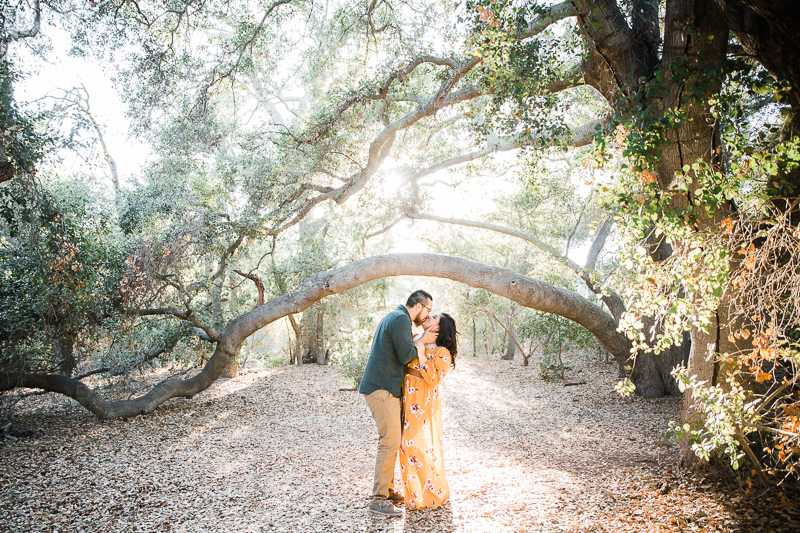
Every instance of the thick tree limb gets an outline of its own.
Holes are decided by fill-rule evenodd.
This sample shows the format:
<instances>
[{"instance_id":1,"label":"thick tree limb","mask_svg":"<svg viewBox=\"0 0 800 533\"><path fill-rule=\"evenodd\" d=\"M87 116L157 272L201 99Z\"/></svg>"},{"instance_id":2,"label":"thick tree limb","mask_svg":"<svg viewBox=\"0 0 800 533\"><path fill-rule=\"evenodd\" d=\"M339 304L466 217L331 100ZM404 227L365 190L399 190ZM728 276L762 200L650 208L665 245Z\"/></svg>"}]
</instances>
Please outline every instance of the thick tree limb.
<instances>
[{"instance_id":1,"label":"thick tree limb","mask_svg":"<svg viewBox=\"0 0 800 533\"><path fill-rule=\"evenodd\" d=\"M373 100L383 100L385 104L390 98L389 89L394 81L403 81L419 64L430 63L450 67L452 71L446 80L441 83L436 93L421 104L413 111L404 115L392 122L385 123L383 128L370 143L366 163L357 171L349 176L342 185L310 198L305 198L293 211L293 215L268 232L274 236L293 226L303 219L320 203L330 200L342 204L363 188L389 155L395 138L398 133L411 127L423 119L434 115L440 110L486 95L485 91L472 85L453 91L457 83L482 61L480 57L473 57L460 61L430 56L423 56L412 60L402 68L395 71L385 80L377 94L361 94L352 96L340 105L331 118L311 129L309 136L304 139L298 139L299 144L313 143L325 136L338 118L354 105ZM589 144L596 132L596 126L606 124L610 119L606 117L574 129L570 135L549 140L578 147ZM584 84L582 69L576 69L562 79L556 80L543 87L543 91L553 93ZM452 165L487 155L499 148L492 146L446 163ZM553 19L542 27L539 31L557 19Z\"/></svg>"},{"instance_id":2,"label":"thick tree limb","mask_svg":"<svg viewBox=\"0 0 800 533\"><path fill-rule=\"evenodd\" d=\"M598 307L576 293L519 274L507 269L489 266L459 258L430 254L397 254L367 258L331 271L320 273L304 282L294 291L274 299L266 304L232 321L225 329L224 336L243 340L262 327L284 316L301 312L324 296L339 293L374 279L402 275L417 275L450 279L503 296L524 306L543 311L558 314L576 322L590 330L611 353L626 361L629 355L630 344L624 336L617 332L614 319Z\"/></svg>"},{"instance_id":3,"label":"thick tree limb","mask_svg":"<svg viewBox=\"0 0 800 533\"><path fill-rule=\"evenodd\" d=\"M385 100L389 98L391 87L395 82L404 82L413 72L417 67L423 64L430 64L449 67L453 71L449 79L444 82L433 99L434 103L441 102L459 80L475 66L481 62L481 58L477 57L459 60L451 57L438 57L430 55L423 55L410 60L403 66L391 72L380 86L376 94L355 95L343 102L334 115L334 119L350 108L364 100ZM559 4L544 8L540 16L536 18L524 32L520 38L528 38L543 31L553 24L568 17L575 16L577 12L572 2L566 1ZM313 141L321 135L325 134L332 124L331 120L317 128L310 140Z\"/></svg>"},{"instance_id":4,"label":"thick tree limb","mask_svg":"<svg viewBox=\"0 0 800 533\"><path fill-rule=\"evenodd\" d=\"M585 269L591 271L595 270L597 261L600 253L602 251L611 228L614 222L613 217L609 216L604 220L602 225L598 229L587 256Z\"/></svg>"},{"instance_id":5,"label":"thick tree limb","mask_svg":"<svg viewBox=\"0 0 800 533\"><path fill-rule=\"evenodd\" d=\"M79 380L100 373L109 372L113 371L112 367L104 366L73 376L72 379ZM53 391L45 390L39 390L20 394L11 401L10 406L16 405L21 400L28 397L37 396L48 394Z\"/></svg>"},{"instance_id":6,"label":"thick tree limb","mask_svg":"<svg viewBox=\"0 0 800 533\"><path fill-rule=\"evenodd\" d=\"M461 219L440 217L433 215L410 212L406 215L412 219L419 219L490 230L519 238L527 241L546 252L558 261L569 268L580 277L591 291L600 296L617 322L625 311L625 306L618 294L612 290L598 283L592 279L593 269L582 267L554 248L535 236L528 233L497 225ZM602 240L604 243L605 235Z\"/></svg>"},{"instance_id":7,"label":"thick tree limb","mask_svg":"<svg viewBox=\"0 0 800 533\"><path fill-rule=\"evenodd\" d=\"M552 24L566 18L577 16L577 11L572 1L567 0L563 2L542 8L543 12L526 29L521 36L522 39L531 37L543 31Z\"/></svg>"},{"instance_id":8,"label":"thick tree limb","mask_svg":"<svg viewBox=\"0 0 800 533\"><path fill-rule=\"evenodd\" d=\"M109 372L116 376L126 374L161 355L166 352L174 348L180 338L176 337L162 347L156 349L150 352L138 360L124 367L116 368L109 366L99 367L71 377L71 379L80 381L85 378L96 374ZM44 389L37 391L20 394L11 405L13 405L22 399L31 396L43 395L52 392L59 392Z\"/></svg>"},{"instance_id":9,"label":"thick tree limb","mask_svg":"<svg viewBox=\"0 0 800 533\"><path fill-rule=\"evenodd\" d=\"M592 50L591 55L584 61L583 68L587 83L595 88L612 104L618 101L623 95L623 88L628 87L627 91L635 90L637 80L650 77L656 66L657 57L652 55L652 42L648 39L638 39L628 23L616 0L571 0L577 12L576 19Z\"/></svg>"},{"instance_id":10,"label":"thick tree limb","mask_svg":"<svg viewBox=\"0 0 800 533\"><path fill-rule=\"evenodd\" d=\"M330 271L320 273L304 281L293 291L276 298L233 320L220 332L216 350L201 372L186 380L165 380L141 397L122 401L109 401L77 380L60 375L22 374L0 374L0 390L21 386L57 392L73 398L101 419L128 417L150 413L170 398L180 397L189 398L209 387L221 374L247 337L269 324L288 315L300 313L324 297L342 292L372 280L390 276L413 275L451 279L498 294L527 307L560 315L576 322L591 331L602 345L619 360L628 360L631 345L627 338L616 330L615 320L601 309L576 293L519 274L508 269L490 266L459 258L429 254L399 254L370 257Z\"/></svg>"}]
</instances>

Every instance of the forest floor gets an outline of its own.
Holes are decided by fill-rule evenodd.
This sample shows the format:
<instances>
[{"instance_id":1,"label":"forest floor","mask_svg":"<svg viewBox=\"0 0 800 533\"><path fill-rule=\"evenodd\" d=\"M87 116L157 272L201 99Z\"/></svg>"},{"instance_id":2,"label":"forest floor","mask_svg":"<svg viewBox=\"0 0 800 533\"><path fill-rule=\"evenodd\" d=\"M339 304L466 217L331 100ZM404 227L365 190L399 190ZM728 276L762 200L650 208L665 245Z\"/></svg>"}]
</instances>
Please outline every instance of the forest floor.
<instances>
[{"instance_id":1,"label":"forest floor","mask_svg":"<svg viewBox=\"0 0 800 533\"><path fill-rule=\"evenodd\" d=\"M450 503L435 511L407 511L403 518L382 519L366 511L376 449L377 433L363 398L342 378L336 367L305 366L250 370L236 378L218 381L215 386L190 400L172 400L151 415L101 423L71 400L54 395L24 399L14 410L10 432L19 438L0 441L0 532L279 532L445 532L800 531L800 508L796 494L757 491L743 483L696 474L690 476L675 469L675 446L663 440L669 421L679 417L679 399L622 398L614 392L617 367L576 356L567 380L586 384L570 386L541 380L538 369L511 362L463 357L444 383L445 458L451 493ZM147 386L145 378L106 389L103 394L125 398ZM151 382L165 377L156 373L146 376Z\"/></svg>"}]
</instances>

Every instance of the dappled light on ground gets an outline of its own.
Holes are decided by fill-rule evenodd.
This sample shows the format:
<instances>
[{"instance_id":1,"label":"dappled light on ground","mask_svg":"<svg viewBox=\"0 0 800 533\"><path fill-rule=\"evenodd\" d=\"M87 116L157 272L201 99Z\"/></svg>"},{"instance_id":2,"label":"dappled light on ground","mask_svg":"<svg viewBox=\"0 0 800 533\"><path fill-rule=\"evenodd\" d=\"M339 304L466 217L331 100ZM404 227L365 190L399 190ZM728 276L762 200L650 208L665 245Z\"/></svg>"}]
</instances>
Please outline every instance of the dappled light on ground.
<instances>
[{"instance_id":1,"label":"dappled light on ground","mask_svg":"<svg viewBox=\"0 0 800 533\"><path fill-rule=\"evenodd\" d=\"M679 399L622 399L613 392L617 367L578 359L570 364L584 385L569 386L541 381L537 369L507 362L462 357L444 384L445 461L452 493L450 503L432 512L413 511L398 519L381 519L367 512L377 436L363 399L341 377L336 368L311 365L253 371L220 383L191 400L172 400L151 416L100 423L72 401L53 396L29 399L11 421L15 427L30 428L32 435L0 443L0 531L337 532L368 532L753 531L795 531L800 524L796 510L761 497L759 510L744 492L672 473L674 450L662 441L669 420L678 416Z\"/></svg>"}]
</instances>

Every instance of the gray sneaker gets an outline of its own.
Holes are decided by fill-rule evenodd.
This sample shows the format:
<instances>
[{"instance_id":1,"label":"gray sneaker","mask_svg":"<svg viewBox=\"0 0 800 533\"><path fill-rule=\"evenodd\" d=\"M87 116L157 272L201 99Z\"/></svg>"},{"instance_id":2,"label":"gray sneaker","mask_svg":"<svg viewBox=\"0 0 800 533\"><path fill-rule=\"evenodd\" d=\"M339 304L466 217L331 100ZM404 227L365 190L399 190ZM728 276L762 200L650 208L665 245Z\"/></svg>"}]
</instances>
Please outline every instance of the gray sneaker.
<instances>
[{"instance_id":1,"label":"gray sneaker","mask_svg":"<svg viewBox=\"0 0 800 533\"><path fill-rule=\"evenodd\" d=\"M370 503L368 506L368 510L373 513L387 517L398 517L403 515L403 511L401 508L395 507L391 501L387 500L385 500L375 503Z\"/></svg>"}]
</instances>

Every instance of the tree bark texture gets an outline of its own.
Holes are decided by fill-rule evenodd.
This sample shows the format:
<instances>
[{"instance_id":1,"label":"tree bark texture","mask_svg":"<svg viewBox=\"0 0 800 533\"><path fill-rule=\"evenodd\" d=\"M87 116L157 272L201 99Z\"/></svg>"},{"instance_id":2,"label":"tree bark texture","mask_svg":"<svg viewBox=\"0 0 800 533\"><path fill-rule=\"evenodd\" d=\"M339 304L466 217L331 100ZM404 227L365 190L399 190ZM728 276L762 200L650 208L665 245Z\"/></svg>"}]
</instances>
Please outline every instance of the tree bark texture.
<instances>
[{"instance_id":1,"label":"tree bark texture","mask_svg":"<svg viewBox=\"0 0 800 533\"><path fill-rule=\"evenodd\" d=\"M689 87L685 80L674 78L673 65L679 62L701 70L725 59L729 31L718 5L712 0L671 0L667 2L663 34L662 58L658 58L658 3L652 0L635 0L629 25L617 2L610 0L594 2L575 0L578 24L586 36L592 53L583 66L586 82L596 88L612 106L624 115L638 104L632 97L641 80L650 80L659 68L665 72L666 92L650 98L643 105L656 104L653 113L662 113L669 109L682 112L687 116L678 129L666 131L667 142L661 149L656 165L658 185L665 192L673 188L675 173L701 160L710 164L717 155L717 135L707 99L721 87L721 79L709 79L704 94L687 94ZM686 346L654 354L638 354L632 377L639 393L648 397L675 393L676 384L669 374L675 365L686 360ZM696 179L689 193L681 195L673 194L674 207L684 207L692 203L694 191L698 185ZM701 221L706 228L714 225L728 214L721 208L712 219L706 217ZM704 336L693 330L691 338L704 345L708 343ZM699 362L699 351L688 363ZM705 209L699 208L700 216L704 216Z\"/></svg>"},{"instance_id":2,"label":"tree bark texture","mask_svg":"<svg viewBox=\"0 0 800 533\"><path fill-rule=\"evenodd\" d=\"M54 345L53 362L58 369L59 373L65 376L72 376L77 366L77 361L74 352L75 343L77 339L77 335L73 332L63 332L54 338Z\"/></svg>"},{"instance_id":3,"label":"tree bark texture","mask_svg":"<svg viewBox=\"0 0 800 533\"><path fill-rule=\"evenodd\" d=\"M800 112L800 3L795 0L715 0L729 28L736 36L747 55L754 57L776 78L784 77L791 86L789 93L789 103L795 112ZM792 124L794 131L798 133L798 124Z\"/></svg>"},{"instance_id":4,"label":"tree bark texture","mask_svg":"<svg viewBox=\"0 0 800 533\"><path fill-rule=\"evenodd\" d=\"M670 374L675 367L685 366L688 364L691 345L688 332L686 333L682 345L673 346L656 354L649 352L641 352L637 354L630 377L633 382L637 384L636 392L645 398L654 398L666 396L677 396L681 395L676 379ZM643 317L644 331L651 331L655 324L652 317Z\"/></svg>"},{"instance_id":5,"label":"tree bark texture","mask_svg":"<svg viewBox=\"0 0 800 533\"><path fill-rule=\"evenodd\" d=\"M302 358L302 362L307 364L314 363L322 365L326 364L324 344L324 308L320 303L316 303L309 309L305 312L300 324L303 346L301 350Z\"/></svg>"},{"instance_id":6,"label":"tree bark texture","mask_svg":"<svg viewBox=\"0 0 800 533\"><path fill-rule=\"evenodd\" d=\"M287 317L294 333L295 342L294 349L291 354L290 360L290 364L301 365L302 363L302 338L301 329L294 316L290 314Z\"/></svg>"},{"instance_id":7,"label":"tree bark texture","mask_svg":"<svg viewBox=\"0 0 800 533\"><path fill-rule=\"evenodd\" d=\"M222 377L227 378L234 378L239 375L238 352L236 357L231 358L228 364L223 371ZM229 273L230 294L229 296L232 301L236 301L238 294L236 280L234 277L235 269L232 269ZM214 323L215 328L222 326L221 295L218 300L218 305L219 319Z\"/></svg>"}]
</instances>

